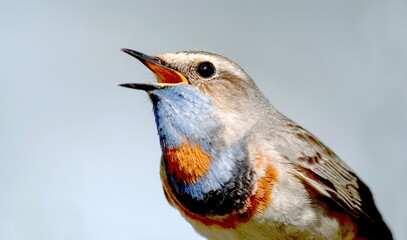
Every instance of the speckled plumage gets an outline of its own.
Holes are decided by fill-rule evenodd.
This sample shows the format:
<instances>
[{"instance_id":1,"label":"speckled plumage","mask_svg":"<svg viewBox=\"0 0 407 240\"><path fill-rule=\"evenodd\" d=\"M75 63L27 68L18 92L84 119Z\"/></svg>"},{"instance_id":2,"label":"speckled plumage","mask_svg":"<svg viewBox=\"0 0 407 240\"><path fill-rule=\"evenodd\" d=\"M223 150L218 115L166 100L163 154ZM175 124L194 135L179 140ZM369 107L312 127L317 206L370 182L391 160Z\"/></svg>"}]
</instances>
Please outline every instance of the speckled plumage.
<instances>
[{"instance_id":1,"label":"speckled plumage","mask_svg":"<svg viewBox=\"0 0 407 240\"><path fill-rule=\"evenodd\" d=\"M369 189L343 161L313 135L277 111L260 91L252 80L238 65L221 55L202 51L190 51L164 54L152 57L126 49L124 51L139 59L157 75L159 84L125 84L124 86L147 91L152 101L163 156L161 160L161 175L165 193L170 204L176 207L197 232L209 239L235 240L252 239L258 240L275 239L392 239L391 234L376 207ZM210 76L201 73L200 67L202 63L211 63L215 72Z\"/></svg>"}]
</instances>

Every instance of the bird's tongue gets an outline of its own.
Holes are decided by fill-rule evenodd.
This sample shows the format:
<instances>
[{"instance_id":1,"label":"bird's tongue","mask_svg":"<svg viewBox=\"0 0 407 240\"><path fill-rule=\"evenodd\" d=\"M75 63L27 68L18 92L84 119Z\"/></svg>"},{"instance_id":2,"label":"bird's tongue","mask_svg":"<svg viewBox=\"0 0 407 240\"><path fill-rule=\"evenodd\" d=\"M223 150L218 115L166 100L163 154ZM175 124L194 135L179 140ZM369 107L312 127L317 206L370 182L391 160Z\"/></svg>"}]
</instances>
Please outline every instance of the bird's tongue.
<instances>
[{"instance_id":1,"label":"bird's tongue","mask_svg":"<svg viewBox=\"0 0 407 240\"><path fill-rule=\"evenodd\" d=\"M188 81L183 75L176 71L170 68L164 66L155 62L149 61L145 61L144 63L156 76L159 83L171 84L188 83Z\"/></svg>"}]
</instances>

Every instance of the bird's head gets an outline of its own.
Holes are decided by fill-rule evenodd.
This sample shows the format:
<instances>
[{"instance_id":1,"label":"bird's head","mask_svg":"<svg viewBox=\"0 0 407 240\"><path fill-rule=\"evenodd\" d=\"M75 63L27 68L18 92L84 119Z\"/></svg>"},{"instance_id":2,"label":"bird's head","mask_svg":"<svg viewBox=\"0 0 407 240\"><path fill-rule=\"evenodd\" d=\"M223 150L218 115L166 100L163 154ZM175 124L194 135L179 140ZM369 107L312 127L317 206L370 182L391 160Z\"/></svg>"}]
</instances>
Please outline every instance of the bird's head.
<instances>
[{"instance_id":1,"label":"bird's head","mask_svg":"<svg viewBox=\"0 0 407 240\"><path fill-rule=\"evenodd\" d=\"M227 58L218 54L204 51L185 51L151 56L129 49L121 49L126 53L138 59L156 75L158 83L136 83L120 84L124 87L143 90L149 93L155 108L164 107L165 103L160 105L158 100L164 100L171 105L166 107L168 115L177 113L179 118L183 113L186 121L193 120L195 125L206 124L205 121L211 118L216 120L222 125L233 126L223 130L223 134L226 139L231 140L236 139L258 119L260 113L265 113L264 108L269 108L268 101L259 90L253 81L240 66ZM200 116L198 120L194 117L194 113ZM183 122L184 127L188 125ZM195 128L194 132L198 132Z\"/></svg>"},{"instance_id":2,"label":"bird's head","mask_svg":"<svg viewBox=\"0 0 407 240\"><path fill-rule=\"evenodd\" d=\"M158 89L178 86L182 84L189 84L207 96L214 100L217 105L230 108L243 108L250 103L252 92L258 90L251 78L246 74L242 68L232 61L225 57L215 53L203 51L187 51L172 53L166 53L161 55L151 56L129 49L121 49L126 53L138 59L152 71L157 77L158 83L141 83L123 84L120 86L144 90L148 92Z\"/></svg>"}]
</instances>

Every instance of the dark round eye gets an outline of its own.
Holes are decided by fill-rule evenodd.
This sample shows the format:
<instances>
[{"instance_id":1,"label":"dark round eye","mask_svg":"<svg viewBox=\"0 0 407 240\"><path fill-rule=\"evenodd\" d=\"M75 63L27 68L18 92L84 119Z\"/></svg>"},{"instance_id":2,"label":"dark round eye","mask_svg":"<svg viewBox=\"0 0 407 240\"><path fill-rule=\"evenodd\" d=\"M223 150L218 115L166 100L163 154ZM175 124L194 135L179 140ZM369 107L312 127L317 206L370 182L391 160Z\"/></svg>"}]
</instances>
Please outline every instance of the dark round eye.
<instances>
[{"instance_id":1,"label":"dark round eye","mask_svg":"<svg viewBox=\"0 0 407 240\"><path fill-rule=\"evenodd\" d=\"M213 64L209 62L203 62L201 63L200 63L197 69L198 74L202 77L207 78L212 77L215 72L215 68Z\"/></svg>"}]
</instances>

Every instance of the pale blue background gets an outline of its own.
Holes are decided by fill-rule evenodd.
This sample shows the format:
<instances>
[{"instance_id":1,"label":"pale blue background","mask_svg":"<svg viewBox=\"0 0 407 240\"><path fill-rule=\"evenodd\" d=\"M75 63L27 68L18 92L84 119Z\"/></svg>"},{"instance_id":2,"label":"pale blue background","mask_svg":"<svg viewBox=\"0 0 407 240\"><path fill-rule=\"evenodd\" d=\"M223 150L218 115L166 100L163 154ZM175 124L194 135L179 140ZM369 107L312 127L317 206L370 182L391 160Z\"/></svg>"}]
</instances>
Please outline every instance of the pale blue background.
<instances>
[{"instance_id":1,"label":"pale blue background","mask_svg":"<svg viewBox=\"0 0 407 240\"><path fill-rule=\"evenodd\" d=\"M202 49L218 52L236 61L253 77L260 87L279 109L318 136L349 164L368 184L374 192L377 204L398 240L406 239L407 167L407 1L352 0L340 1L251 1L201 1L197 3L189 1L22 1L1 1L0 8L0 81L0 240L60 240L201 239L173 208L168 205L163 195L158 173L160 152L150 103L145 93L118 87L118 83L154 81L154 77L141 63L118 50L125 47L151 54L190 49Z\"/></svg>"}]
</instances>

